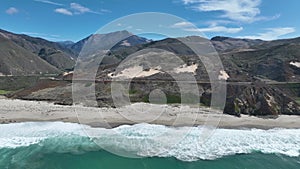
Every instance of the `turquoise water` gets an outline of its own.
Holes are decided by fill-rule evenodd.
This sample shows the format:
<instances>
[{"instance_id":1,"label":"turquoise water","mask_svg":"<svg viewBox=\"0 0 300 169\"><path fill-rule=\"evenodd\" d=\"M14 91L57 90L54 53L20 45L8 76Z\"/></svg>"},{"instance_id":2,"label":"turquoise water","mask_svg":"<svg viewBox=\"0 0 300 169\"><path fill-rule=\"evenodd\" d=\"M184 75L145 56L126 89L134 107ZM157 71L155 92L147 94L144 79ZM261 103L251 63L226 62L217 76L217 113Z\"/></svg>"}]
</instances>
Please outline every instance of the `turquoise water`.
<instances>
[{"instance_id":1,"label":"turquoise water","mask_svg":"<svg viewBox=\"0 0 300 169\"><path fill-rule=\"evenodd\" d=\"M186 162L178 160L174 158L160 158L156 157L139 159L126 158L114 155L105 151L89 152L82 154L60 153L48 153L38 152L33 154L31 153L27 154L23 149L24 153L16 152L21 150L0 150L1 154L11 151L11 155L15 153L21 156L24 159L20 159L16 162L12 163L8 161L2 164L0 168L18 169L22 168L31 169L168 169L166 168L175 169L300 169L300 159L295 157L290 157L282 155L269 154L255 153L229 156L214 160L200 160L192 162Z\"/></svg>"},{"instance_id":2,"label":"turquoise water","mask_svg":"<svg viewBox=\"0 0 300 169\"><path fill-rule=\"evenodd\" d=\"M0 168L5 169L114 169L218 169L300 169L300 129L246 130L217 129L211 137L205 142L201 142L197 143L197 137L200 133L197 128L189 133L183 140L175 145L170 145L158 144L152 137L163 131L174 132L183 131L187 131L188 128L170 128L162 126L143 124L132 126L123 126L115 129L107 130L101 129L101 138L98 138L98 145L94 143L95 139L90 139L82 129L80 125L67 123L55 122L50 123L22 123L16 124L0 125ZM144 158L129 158L116 155L102 149L110 147L123 150L125 149ZM127 137L117 138L116 131L120 134Z\"/></svg>"}]
</instances>

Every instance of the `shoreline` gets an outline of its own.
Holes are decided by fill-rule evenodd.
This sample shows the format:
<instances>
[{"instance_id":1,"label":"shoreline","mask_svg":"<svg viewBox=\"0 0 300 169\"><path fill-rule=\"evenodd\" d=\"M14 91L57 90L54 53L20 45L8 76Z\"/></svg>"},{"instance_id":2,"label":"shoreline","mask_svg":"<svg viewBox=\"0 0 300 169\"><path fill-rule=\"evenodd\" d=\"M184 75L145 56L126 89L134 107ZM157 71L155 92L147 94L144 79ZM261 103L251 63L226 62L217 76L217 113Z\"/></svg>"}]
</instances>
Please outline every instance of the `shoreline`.
<instances>
[{"instance_id":1,"label":"shoreline","mask_svg":"<svg viewBox=\"0 0 300 169\"><path fill-rule=\"evenodd\" d=\"M74 106L69 106L55 105L51 103L39 101L35 101L13 100L0 97L0 124L30 122L52 122L56 121L85 124L93 127L112 128L124 125L131 125L141 123L145 123L169 126L178 127L201 126L211 126L228 129L250 129L254 128L259 129L271 129L275 128L298 129L300 128L300 116L281 115L275 119L265 119L252 116L243 115L239 117L223 114L219 114L206 108L197 109L186 106L181 107L166 105L153 105L145 103L137 103L121 108L105 108L85 107L76 105Z\"/></svg>"}]
</instances>

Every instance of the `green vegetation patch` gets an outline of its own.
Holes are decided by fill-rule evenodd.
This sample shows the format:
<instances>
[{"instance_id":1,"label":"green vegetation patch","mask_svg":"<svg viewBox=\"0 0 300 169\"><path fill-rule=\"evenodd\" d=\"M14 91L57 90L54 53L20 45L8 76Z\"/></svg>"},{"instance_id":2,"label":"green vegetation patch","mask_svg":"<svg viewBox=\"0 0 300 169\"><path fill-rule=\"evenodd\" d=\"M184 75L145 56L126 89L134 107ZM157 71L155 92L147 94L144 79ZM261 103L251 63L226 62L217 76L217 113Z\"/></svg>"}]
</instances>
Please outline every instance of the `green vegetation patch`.
<instances>
[{"instance_id":1,"label":"green vegetation patch","mask_svg":"<svg viewBox=\"0 0 300 169\"><path fill-rule=\"evenodd\" d=\"M300 103L300 97L296 97L298 98L295 98L295 100L299 105Z\"/></svg>"},{"instance_id":2,"label":"green vegetation patch","mask_svg":"<svg viewBox=\"0 0 300 169\"><path fill-rule=\"evenodd\" d=\"M4 90L0 90L0 95L4 95L10 93L11 91Z\"/></svg>"},{"instance_id":3,"label":"green vegetation patch","mask_svg":"<svg viewBox=\"0 0 300 169\"><path fill-rule=\"evenodd\" d=\"M176 96L178 95L172 95L168 94L166 95L167 99L167 104L181 103L181 96L180 95ZM149 96L144 96L142 100L144 102L149 103Z\"/></svg>"},{"instance_id":4,"label":"green vegetation patch","mask_svg":"<svg viewBox=\"0 0 300 169\"><path fill-rule=\"evenodd\" d=\"M88 87L92 86L93 83L89 82L90 83L87 83L83 86Z\"/></svg>"},{"instance_id":5,"label":"green vegetation patch","mask_svg":"<svg viewBox=\"0 0 300 169\"><path fill-rule=\"evenodd\" d=\"M35 76L2 76L4 77L0 77L0 89L4 90L5 91L14 91L29 87L33 86L37 83L40 78L41 77Z\"/></svg>"},{"instance_id":6,"label":"green vegetation patch","mask_svg":"<svg viewBox=\"0 0 300 169\"><path fill-rule=\"evenodd\" d=\"M138 93L138 91L133 89L131 90L129 90L129 94L132 95Z\"/></svg>"}]
</instances>

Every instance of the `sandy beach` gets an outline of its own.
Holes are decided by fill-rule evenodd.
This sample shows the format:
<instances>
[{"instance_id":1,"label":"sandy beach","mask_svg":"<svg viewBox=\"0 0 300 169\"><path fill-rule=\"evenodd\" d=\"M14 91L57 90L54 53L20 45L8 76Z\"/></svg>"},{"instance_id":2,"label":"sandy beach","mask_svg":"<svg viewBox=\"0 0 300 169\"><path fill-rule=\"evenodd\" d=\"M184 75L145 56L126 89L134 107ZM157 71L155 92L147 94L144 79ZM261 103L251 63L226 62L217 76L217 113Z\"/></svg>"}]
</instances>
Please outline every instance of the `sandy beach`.
<instances>
[{"instance_id":1,"label":"sandy beach","mask_svg":"<svg viewBox=\"0 0 300 169\"><path fill-rule=\"evenodd\" d=\"M220 128L258 128L262 129L281 128L300 128L300 116L292 116L282 115L275 119L266 119L243 115L241 118L217 113L205 108L198 109L185 106L181 107L177 106L157 105L152 105L144 103L137 103L126 107L118 108L100 108L86 107L78 105L74 106L67 106L55 105L51 103L35 101L12 100L2 97L0 100L0 123L36 122L47 121L57 121L77 123L85 124L95 127L102 127L107 128L116 127L125 124L132 124L143 123L158 124L170 126L197 126L201 125L212 126L216 126Z\"/></svg>"}]
</instances>

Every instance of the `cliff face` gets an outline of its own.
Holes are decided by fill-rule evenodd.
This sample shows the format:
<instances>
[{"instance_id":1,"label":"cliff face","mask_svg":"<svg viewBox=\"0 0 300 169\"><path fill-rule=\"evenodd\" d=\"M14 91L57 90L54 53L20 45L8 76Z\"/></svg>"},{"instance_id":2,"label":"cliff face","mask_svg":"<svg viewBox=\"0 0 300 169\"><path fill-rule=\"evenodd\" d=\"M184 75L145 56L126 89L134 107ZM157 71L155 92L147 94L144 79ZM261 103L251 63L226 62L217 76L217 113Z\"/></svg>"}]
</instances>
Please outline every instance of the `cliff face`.
<instances>
[{"instance_id":1,"label":"cliff face","mask_svg":"<svg viewBox=\"0 0 300 169\"><path fill-rule=\"evenodd\" d=\"M226 105L223 113L236 116L247 115L268 118L275 118L279 115L300 115L300 105L296 102L279 87L272 85L267 85L261 82L254 82L251 84L239 84L241 85L231 84L227 84L227 92ZM42 80L34 86L13 94L11 97L16 98L30 100L40 100L49 101L64 105L72 105L72 85L70 82L60 81ZM131 83L130 89L127 93L131 102L149 102L149 94L155 89L161 89L166 95L167 103L181 103L181 97L179 89L175 82L147 82L137 81ZM99 107L115 107L111 92L111 84L108 82L98 82L96 85L96 97ZM203 106L210 106L211 96L211 88L209 84L199 84L199 93L202 93L200 101ZM87 82L81 85L85 86L91 85Z\"/></svg>"},{"instance_id":2,"label":"cliff face","mask_svg":"<svg viewBox=\"0 0 300 169\"><path fill-rule=\"evenodd\" d=\"M225 110L225 113L237 116L239 116L242 114L258 116L270 116L275 117L281 114L290 115L300 115L300 108L298 104L290 97L282 92L279 88L273 86L269 86L264 84L260 82L254 82L253 84L245 86L231 85L228 86L227 94L227 98Z\"/></svg>"}]
</instances>

